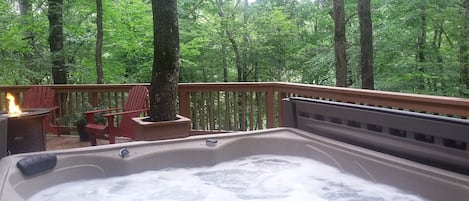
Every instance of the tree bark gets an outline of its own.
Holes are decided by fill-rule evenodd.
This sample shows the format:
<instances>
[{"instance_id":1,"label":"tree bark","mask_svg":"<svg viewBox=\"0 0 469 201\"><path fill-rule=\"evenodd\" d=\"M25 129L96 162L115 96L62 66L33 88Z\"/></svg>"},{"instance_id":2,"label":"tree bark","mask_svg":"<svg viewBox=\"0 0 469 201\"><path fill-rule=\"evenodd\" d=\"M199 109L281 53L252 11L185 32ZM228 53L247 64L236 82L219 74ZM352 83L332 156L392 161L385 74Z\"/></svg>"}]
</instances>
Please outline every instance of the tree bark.
<instances>
[{"instance_id":1,"label":"tree bark","mask_svg":"<svg viewBox=\"0 0 469 201\"><path fill-rule=\"evenodd\" d=\"M437 25L439 26L436 29L435 27L433 38L432 46L434 53L435 51L436 57L436 61L438 64L439 66L442 62L443 64L443 59L441 55L440 49L441 47L443 30L441 25Z\"/></svg>"},{"instance_id":2,"label":"tree bark","mask_svg":"<svg viewBox=\"0 0 469 201\"><path fill-rule=\"evenodd\" d=\"M96 24L97 26L96 45L95 60L96 64L97 80L97 84L103 84L104 82L104 76L102 59L103 39L103 9L102 0L96 0L97 14Z\"/></svg>"},{"instance_id":3,"label":"tree bark","mask_svg":"<svg viewBox=\"0 0 469 201\"><path fill-rule=\"evenodd\" d=\"M29 26L28 18L29 16L32 12L31 7L32 9L31 2L28 0L19 0L18 2L19 4L20 14L22 18L23 24L24 25ZM32 37L28 32L25 32L24 35L25 39Z\"/></svg>"},{"instance_id":4,"label":"tree bark","mask_svg":"<svg viewBox=\"0 0 469 201\"><path fill-rule=\"evenodd\" d=\"M22 26L26 29L23 33L23 40L26 41L26 49L34 50L34 34L30 26L30 20L34 19L33 18L32 13L31 7L32 9L31 2L28 0L19 0L20 16L21 14ZM25 67L34 72L33 58L33 54L29 51L25 51L27 52L23 52L23 63ZM40 80L38 80L35 76L31 76L29 79L32 83L33 84L40 84Z\"/></svg>"},{"instance_id":5,"label":"tree bark","mask_svg":"<svg viewBox=\"0 0 469 201\"><path fill-rule=\"evenodd\" d=\"M374 89L374 79L373 43L372 28L371 13L370 4L370 0L358 0L358 10L360 29L360 38L361 56L360 63L361 67L362 83L362 89Z\"/></svg>"},{"instance_id":6,"label":"tree bark","mask_svg":"<svg viewBox=\"0 0 469 201\"><path fill-rule=\"evenodd\" d=\"M234 53L235 55L235 60L237 71L237 81L239 82L243 82L244 75L245 71L242 64L240 51L239 50L238 45L235 39L231 30L229 30L227 25L224 19L226 16L224 12L223 7L221 0L214 0L217 7L219 16L222 20L221 21L221 26L224 30L231 45Z\"/></svg>"},{"instance_id":7,"label":"tree bark","mask_svg":"<svg viewBox=\"0 0 469 201\"><path fill-rule=\"evenodd\" d=\"M221 46L222 52L222 56L223 56L222 60L223 70L223 80L224 82L228 82L228 66L227 61L226 57L227 59L226 47L223 43Z\"/></svg>"},{"instance_id":8,"label":"tree bark","mask_svg":"<svg viewBox=\"0 0 469 201\"><path fill-rule=\"evenodd\" d=\"M154 37L154 53L150 94L150 116L149 121L162 121L175 120L177 115L176 106L176 102L178 93L179 69L179 36L178 23L177 0L152 0L153 25Z\"/></svg>"},{"instance_id":9,"label":"tree bark","mask_svg":"<svg viewBox=\"0 0 469 201\"><path fill-rule=\"evenodd\" d=\"M250 39L249 32L245 31L247 32L244 32L243 37L244 46L242 56L243 60L242 65L242 81L247 81L248 79L248 66L250 65L251 61L249 53L250 47ZM243 26L246 27L248 23L249 17L249 5L248 0L244 0L243 7Z\"/></svg>"},{"instance_id":10,"label":"tree bark","mask_svg":"<svg viewBox=\"0 0 469 201\"><path fill-rule=\"evenodd\" d=\"M345 21L344 0L333 0L333 8L334 30L334 37L335 59L335 66L336 82L336 86L341 87L347 87L347 70L346 47Z\"/></svg>"},{"instance_id":11,"label":"tree bark","mask_svg":"<svg viewBox=\"0 0 469 201\"><path fill-rule=\"evenodd\" d=\"M54 84L67 84L67 70L65 66L65 59L63 49L63 39L64 41L63 32L63 18L62 16L63 0L49 0L48 3L49 6L48 11L49 29L50 31L48 39L51 53L52 67L52 76Z\"/></svg>"},{"instance_id":12,"label":"tree bark","mask_svg":"<svg viewBox=\"0 0 469 201\"><path fill-rule=\"evenodd\" d=\"M426 24L427 26L426 19L426 6L422 4L421 6L420 19L420 32L417 41L417 56L418 62L422 63L425 62L425 57L426 37Z\"/></svg>"},{"instance_id":13,"label":"tree bark","mask_svg":"<svg viewBox=\"0 0 469 201\"><path fill-rule=\"evenodd\" d=\"M420 75L418 75L418 81L417 88L420 89L424 89L425 87L423 76L425 72L424 65L426 59L425 55L426 43L426 29L427 25L426 14L426 5L423 3L421 3L420 8L420 31L417 40L417 70Z\"/></svg>"},{"instance_id":14,"label":"tree bark","mask_svg":"<svg viewBox=\"0 0 469 201\"><path fill-rule=\"evenodd\" d=\"M461 16L461 29L460 56L459 54L460 62L460 81L463 86L467 89L469 88L469 0L464 0L463 2L463 6ZM466 95L463 90L462 89L461 94L462 95Z\"/></svg>"}]
</instances>

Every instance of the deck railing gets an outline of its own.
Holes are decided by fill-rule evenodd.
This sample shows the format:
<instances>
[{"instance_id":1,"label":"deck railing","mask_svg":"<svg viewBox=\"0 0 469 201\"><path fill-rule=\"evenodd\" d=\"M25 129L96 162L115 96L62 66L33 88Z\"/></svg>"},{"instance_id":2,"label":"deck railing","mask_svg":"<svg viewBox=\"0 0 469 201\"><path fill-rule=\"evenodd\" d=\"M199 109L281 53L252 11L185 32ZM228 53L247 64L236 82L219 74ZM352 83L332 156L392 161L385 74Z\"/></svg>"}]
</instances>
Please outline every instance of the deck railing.
<instances>
[{"instance_id":1,"label":"deck railing","mask_svg":"<svg viewBox=\"0 0 469 201\"><path fill-rule=\"evenodd\" d=\"M60 110L55 116L56 122L60 122L60 126L65 127L73 127L73 120L79 118L82 114L82 112L95 109L114 108L123 107L125 99L131 87L135 86L137 84L117 84L119 85L112 84L100 85L86 84L84 85L44 85L51 88L55 91L55 101L57 106L60 106ZM0 110L5 110L8 106L6 98L6 93L12 93L17 98L16 102L18 104L23 102L23 93L29 89L29 86L0 86Z\"/></svg>"},{"instance_id":2,"label":"deck railing","mask_svg":"<svg viewBox=\"0 0 469 201\"><path fill-rule=\"evenodd\" d=\"M292 96L305 97L367 105L443 115L466 119L469 115L469 99L378 91L299 84L277 82L249 83L179 83L179 113L192 119L192 130L204 132L219 132L245 130L256 130L281 126L281 119L282 115L281 102L282 98ZM47 85L56 91L56 104L62 107L58 119L66 119L71 116L79 115L84 111L100 107L121 107L129 90L134 84L124 84L120 85ZM12 93L21 100L23 92L27 90L30 86L0 86L0 108L5 111L6 105L5 93Z\"/></svg>"}]
</instances>

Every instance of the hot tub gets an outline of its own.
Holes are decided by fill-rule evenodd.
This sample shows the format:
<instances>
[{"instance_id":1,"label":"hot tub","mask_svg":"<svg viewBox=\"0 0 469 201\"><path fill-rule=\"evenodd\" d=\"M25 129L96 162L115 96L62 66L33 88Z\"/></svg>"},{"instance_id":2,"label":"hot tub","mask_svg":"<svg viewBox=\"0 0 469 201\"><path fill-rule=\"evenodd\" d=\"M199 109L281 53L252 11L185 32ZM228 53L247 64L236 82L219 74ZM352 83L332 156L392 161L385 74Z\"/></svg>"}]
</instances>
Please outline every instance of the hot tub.
<instances>
[{"instance_id":1,"label":"hot tub","mask_svg":"<svg viewBox=\"0 0 469 201\"><path fill-rule=\"evenodd\" d=\"M461 157L467 157L467 150L461 150L460 141L450 146L450 150L430 149L437 157L427 156L424 149L420 145L431 145L427 142L412 142L409 146L414 144L411 148L407 147L388 153L383 144L388 144L390 148L407 144L402 136L405 128L401 127L400 136L385 135L386 126L380 123L381 133L374 134L377 124L376 119L371 121L375 127L365 127L367 131L360 131L365 135L386 136L375 146L371 146L359 137L352 139L363 126L357 126L357 122L348 124L354 128L347 128L336 119L329 120L325 114L334 114L334 110L328 110L319 117L319 111L310 109L315 107L308 104L328 107L322 102L288 99L284 104L285 124L291 127L225 134L208 135L152 142L134 142L53 152L40 152L8 156L0 161L0 201L23 201L45 188L51 186L77 180L122 176L149 170L158 170L168 168L185 168L209 166L246 156L267 154L306 157L336 167L342 172L358 176L372 182L389 185L429 200L442 200L461 201L469 199L469 177L465 172L468 168L467 162L460 163ZM46 170L26 176L17 166L18 161L46 155L56 157L56 163ZM345 137L327 137L330 130L350 136ZM356 116L369 117L364 111L354 111ZM455 127L466 126L463 121L456 120ZM348 113L342 113L341 122L346 122ZM446 134L458 137L458 129ZM332 102L332 107L347 108ZM450 158L439 158L444 155L449 152ZM368 140L374 141L374 138L364 137ZM381 112L377 110L372 110L376 114ZM440 146L435 142L431 146ZM407 154L411 150L417 153ZM455 123L447 121L443 123ZM321 132L320 134L311 131Z\"/></svg>"}]
</instances>

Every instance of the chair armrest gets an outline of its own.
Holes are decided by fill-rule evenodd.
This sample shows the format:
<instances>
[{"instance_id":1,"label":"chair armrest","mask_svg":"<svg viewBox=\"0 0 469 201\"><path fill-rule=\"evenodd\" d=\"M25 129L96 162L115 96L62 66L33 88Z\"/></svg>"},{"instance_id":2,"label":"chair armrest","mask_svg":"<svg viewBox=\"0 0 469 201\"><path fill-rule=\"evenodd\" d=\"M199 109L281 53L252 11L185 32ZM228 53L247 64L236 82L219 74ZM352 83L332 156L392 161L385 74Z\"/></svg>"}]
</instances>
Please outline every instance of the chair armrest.
<instances>
[{"instance_id":1,"label":"chair armrest","mask_svg":"<svg viewBox=\"0 0 469 201\"><path fill-rule=\"evenodd\" d=\"M86 111L82 113L86 115L88 114L92 114L102 112L106 112L118 110L123 108L109 108L107 109L102 109L96 110Z\"/></svg>"},{"instance_id":2,"label":"chair armrest","mask_svg":"<svg viewBox=\"0 0 469 201\"><path fill-rule=\"evenodd\" d=\"M88 123L94 123L94 114L97 113L104 112L115 111L123 108L107 108L109 109L104 109L94 110L83 112Z\"/></svg>"},{"instance_id":3,"label":"chair armrest","mask_svg":"<svg viewBox=\"0 0 469 201\"><path fill-rule=\"evenodd\" d=\"M58 117L57 113L59 112L60 115L60 107L59 106L55 106L51 108L49 108L54 119L56 118L57 115Z\"/></svg>"},{"instance_id":4,"label":"chair armrest","mask_svg":"<svg viewBox=\"0 0 469 201\"><path fill-rule=\"evenodd\" d=\"M60 106L54 106L50 108L47 109L50 109L50 116L49 120L48 125L44 125L46 130L56 134L59 136L61 135L61 125L62 127L61 113Z\"/></svg>"},{"instance_id":5,"label":"chair armrest","mask_svg":"<svg viewBox=\"0 0 469 201\"><path fill-rule=\"evenodd\" d=\"M53 120L56 121L58 115L59 117L60 115L60 108L59 106L55 106L51 108L50 108Z\"/></svg>"},{"instance_id":6,"label":"chair armrest","mask_svg":"<svg viewBox=\"0 0 469 201\"><path fill-rule=\"evenodd\" d=\"M104 114L103 116L107 118L111 118L115 116L120 115L132 113L139 112L149 111L148 107L147 109L144 109L134 110L121 112L113 113Z\"/></svg>"},{"instance_id":7,"label":"chair armrest","mask_svg":"<svg viewBox=\"0 0 469 201\"><path fill-rule=\"evenodd\" d=\"M147 109L143 109L127 111L122 112L112 113L104 114L103 117L107 118L107 124L109 131L110 133L111 131L111 130L115 129L114 122L114 118L115 116L127 114L132 113L148 111L149 109L148 107Z\"/></svg>"}]
</instances>

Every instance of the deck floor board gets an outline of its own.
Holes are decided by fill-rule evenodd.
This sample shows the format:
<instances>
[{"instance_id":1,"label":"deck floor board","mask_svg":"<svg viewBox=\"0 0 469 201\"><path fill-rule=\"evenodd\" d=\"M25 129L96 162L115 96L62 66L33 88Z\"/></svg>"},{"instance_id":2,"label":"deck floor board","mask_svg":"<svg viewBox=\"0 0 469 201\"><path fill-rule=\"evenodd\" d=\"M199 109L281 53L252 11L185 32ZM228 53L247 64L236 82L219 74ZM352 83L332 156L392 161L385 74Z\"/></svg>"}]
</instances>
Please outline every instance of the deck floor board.
<instances>
[{"instance_id":1,"label":"deck floor board","mask_svg":"<svg viewBox=\"0 0 469 201\"><path fill-rule=\"evenodd\" d=\"M46 146L46 150L59 150L75 148L92 146L90 145L92 144L88 141L82 142L80 141L78 136L72 135L63 135L59 137L60 136L52 135L47 135ZM125 138L116 138L116 143L128 142L132 140ZM98 146L100 145L109 144L109 141L103 140L99 140L98 138Z\"/></svg>"}]
</instances>

